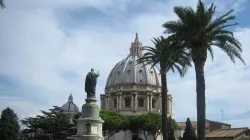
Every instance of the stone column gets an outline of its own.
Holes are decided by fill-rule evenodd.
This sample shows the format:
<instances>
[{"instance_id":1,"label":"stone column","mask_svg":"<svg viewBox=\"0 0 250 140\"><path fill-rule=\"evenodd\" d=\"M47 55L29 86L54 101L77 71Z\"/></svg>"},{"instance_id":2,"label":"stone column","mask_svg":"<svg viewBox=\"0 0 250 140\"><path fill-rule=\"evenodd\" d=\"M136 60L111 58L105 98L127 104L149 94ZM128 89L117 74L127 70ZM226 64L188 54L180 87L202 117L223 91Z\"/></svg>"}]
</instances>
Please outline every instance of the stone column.
<instances>
[{"instance_id":1,"label":"stone column","mask_svg":"<svg viewBox=\"0 0 250 140\"><path fill-rule=\"evenodd\" d=\"M149 111L149 95L147 95L146 110Z\"/></svg>"},{"instance_id":2,"label":"stone column","mask_svg":"<svg viewBox=\"0 0 250 140\"><path fill-rule=\"evenodd\" d=\"M117 93L116 96L116 110L119 110L119 93Z\"/></svg>"},{"instance_id":3,"label":"stone column","mask_svg":"<svg viewBox=\"0 0 250 140\"><path fill-rule=\"evenodd\" d=\"M101 110L105 110L106 101L105 100L105 96L106 95L102 94L100 96L101 101L100 106Z\"/></svg>"},{"instance_id":4,"label":"stone column","mask_svg":"<svg viewBox=\"0 0 250 140\"><path fill-rule=\"evenodd\" d=\"M121 110L122 108L122 92L118 92L118 110Z\"/></svg>"},{"instance_id":5,"label":"stone column","mask_svg":"<svg viewBox=\"0 0 250 140\"><path fill-rule=\"evenodd\" d=\"M138 106L137 93L138 92L134 92L132 93L133 99L133 111L136 111Z\"/></svg>"},{"instance_id":6,"label":"stone column","mask_svg":"<svg viewBox=\"0 0 250 140\"><path fill-rule=\"evenodd\" d=\"M131 105L130 103L131 107L131 110L133 110L134 106L133 108L134 104L134 96L132 92L131 100L130 101Z\"/></svg>"},{"instance_id":7,"label":"stone column","mask_svg":"<svg viewBox=\"0 0 250 140\"><path fill-rule=\"evenodd\" d=\"M152 93L149 97L149 99L150 105L149 110L152 111L153 102L152 101L153 98Z\"/></svg>"},{"instance_id":8,"label":"stone column","mask_svg":"<svg viewBox=\"0 0 250 140\"><path fill-rule=\"evenodd\" d=\"M169 93L167 99L167 107L168 107L167 111L169 111L166 113L172 115L172 97Z\"/></svg>"},{"instance_id":9,"label":"stone column","mask_svg":"<svg viewBox=\"0 0 250 140\"><path fill-rule=\"evenodd\" d=\"M152 109L152 103L150 102L151 94L152 93L147 93L147 99L146 106L146 110L149 111L150 109L150 105Z\"/></svg>"},{"instance_id":10,"label":"stone column","mask_svg":"<svg viewBox=\"0 0 250 140\"><path fill-rule=\"evenodd\" d=\"M108 93L106 96L106 108L104 109L109 110L109 105L110 95Z\"/></svg>"}]
</instances>

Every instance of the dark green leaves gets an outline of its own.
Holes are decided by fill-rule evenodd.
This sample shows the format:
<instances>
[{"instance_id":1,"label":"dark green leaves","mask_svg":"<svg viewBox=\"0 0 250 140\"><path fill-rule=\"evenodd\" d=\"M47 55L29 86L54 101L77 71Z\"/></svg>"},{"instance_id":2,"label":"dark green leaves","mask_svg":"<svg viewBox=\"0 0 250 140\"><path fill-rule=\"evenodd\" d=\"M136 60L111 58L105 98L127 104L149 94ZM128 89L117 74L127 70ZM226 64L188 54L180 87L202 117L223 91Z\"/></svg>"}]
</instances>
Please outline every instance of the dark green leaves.
<instances>
[{"instance_id":1,"label":"dark green leaves","mask_svg":"<svg viewBox=\"0 0 250 140\"><path fill-rule=\"evenodd\" d=\"M0 6L2 9L5 8L4 0L0 0Z\"/></svg>"},{"instance_id":2,"label":"dark green leaves","mask_svg":"<svg viewBox=\"0 0 250 140\"><path fill-rule=\"evenodd\" d=\"M180 42L170 41L172 40L168 38L166 39L161 36L160 38L153 38L152 41L154 43L154 47L151 47L145 46L143 50L144 50L148 51L140 58L137 61L138 64L143 63L143 66L147 65L151 65L151 67L152 67L159 63L161 67L162 67L166 68L167 72L171 69L174 73L177 70L181 76L185 76L183 75L187 72L187 68L191 66L191 61L190 56L185 50L183 44L179 43Z\"/></svg>"},{"instance_id":3,"label":"dark green leaves","mask_svg":"<svg viewBox=\"0 0 250 140\"><path fill-rule=\"evenodd\" d=\"M175 21L169 21L163 24L163 26L165 29L165 33L170 33L171 40L180 42L184 43L185 48L192 49L206 50L205 52L193 51L200 54L192 54L198 58L202 58L200 61L204 61L207 59L201 57L206 57L207 50L209 51L213 60L213 52L211 47L215 47L215 46L220 48L228 55L231 60L235 63L235 58L239 59L245 64L241 56L241 52L242 50L240 42L234 38L233 32L228 30L227 28L237 25L235 22L231 23L230 22L235 20L237 16L231 15L234 11L233 9L220 16L213 20L214 15L216 7L212 3L208 9L201 0L199 0L197 6L195 13L191 7L184 7L178 6L174 7L174 11L179 19ZM200 47L205 49L199 49ZM203 56L197 56L201 54Z\"/></svg>"},{"instance_id":4,"label":"dark green leaves","mask_svg":"<svg viewBox=\"0 0 250 140\"><path fill-rule=\"evenodd\" d=\"M7 108L3 110L1 114L0 123L0 138L4 140L16 140L18 138L19 132L20 127L18 123L18 118L17 116L12 109L8 108Z\"/></svg>"},{"instance_id":5,"label":"dark green leaves","mask_svg":"<svg viewBox=\"0 0 250 140\"><path fill-rule=\"evenodd\" d=\"M35 117L31 117L23 119L25 120L20 121L29 128L24 131L25 132L30 133L28 132L33 132L37 138L42 137L45 135L50 135L55 139L63 139L67 137L76 133L76 131L73 124L70 123L71 116L70 115L63 112L62 111L60 108L61 107L54 106L53 109L49 109L49 111L41 111L42 115L38 115Z\"/></svg>"}]
</instances>

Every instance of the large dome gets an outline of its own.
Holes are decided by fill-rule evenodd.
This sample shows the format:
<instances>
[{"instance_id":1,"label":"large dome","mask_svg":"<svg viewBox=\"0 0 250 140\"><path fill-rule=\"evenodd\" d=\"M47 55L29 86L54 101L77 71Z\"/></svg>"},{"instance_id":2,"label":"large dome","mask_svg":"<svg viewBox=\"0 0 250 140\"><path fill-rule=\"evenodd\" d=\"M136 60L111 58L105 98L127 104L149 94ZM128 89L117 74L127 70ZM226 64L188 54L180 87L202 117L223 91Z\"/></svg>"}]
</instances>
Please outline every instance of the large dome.
<instances>
[{"instance_id":1,"label":"large dome","mask_svg":"<svg viewBox=\"0 0 250 140\"><path fill-rule=\"evenodd\" d=\"M142 64L138 64L137 60L143 56L143 47L141 42L139 41L137 32L135 39L131 44L130 51L129 55L117 63L113 68L108 76L105 88L105 94L100 94L101 102L101 110L110 110L117 111L122 114L127 116L131 115L147 113L148 111L153 112L160 112L162 109L161 83L161 77L159 69L155 66L153 67L149 65ZM172 116L172 97L169 95L166 100L168 105L167 114Z\"/></svg>"},{"instance_id":2,"label":"large dome","mask_svg":"<svg viewBox=\"0 0 250 140\"><path fill-rule=\"evenodd\" d=\"M79 112L79 110L76 104L73 103L73 97L70 93L69 99L68 97L68 102L63 105L62 105L61 109L66 112L69 113L75 113Z\"/></svg>"},{"instance_id":3,"label":"large dome","mask_svg":"<svg viewBox=\"0 0 250 140\"><path fill-rule=\"evenodd\" d=\"M160 73L159 69L155 66L156 67L151 68L151 66L147 65L143 67L143 64L137 64L137 59L141 57L139 56L133 56L129 55L128 57L124 59L117 63L110 73L107 80L106 87L106 88L118 85L131 84L145 84L150 85L161 86L161 80Z\"/></svg>"},{"instance_id":4,"label":"large dome","mask_svg":"<svg viewBox=\"0 0 250 140\"><path fill-rule=\"evenodd\" d=\"M156 86L160 87L161 85L161 81L160 72L158 68L159 67L154 66L152 69L150 65L142 66L145 64L137 64L137 59L141 57L143 53L142 50L142 44L138 39L138 35L136 35L135 41L131 43L130 54L124 59L117 63L111 71L108 77L105 88L107 88L119 85L132 84L143 84Z\"/></svg>"}]
</instances>

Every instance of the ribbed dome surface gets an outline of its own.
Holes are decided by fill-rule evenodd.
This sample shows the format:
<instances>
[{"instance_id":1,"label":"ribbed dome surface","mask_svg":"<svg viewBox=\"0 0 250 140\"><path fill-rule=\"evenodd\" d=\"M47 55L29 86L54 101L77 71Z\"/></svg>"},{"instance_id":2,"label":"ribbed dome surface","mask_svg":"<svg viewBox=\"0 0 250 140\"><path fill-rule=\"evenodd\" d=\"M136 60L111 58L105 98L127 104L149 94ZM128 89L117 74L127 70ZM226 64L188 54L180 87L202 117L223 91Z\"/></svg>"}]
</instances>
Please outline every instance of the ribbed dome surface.
<instances>
[{"instance_id":1,"label":"ribbed dome surface","mask_svg":"<svg viewBox=\"0 0 250 140\"><path fill-rule=\"evenodd\" d=\"M108 77L106 84L106 88L118 85L129 84L146 84L150 85L161 86L161 81L160 72L159 70L155 65L152 69L150 65L143 66L142 68L143 64L137 64L137 59L141 57L143 53L142 50L142 44L138 39L138 34L136 34L136 38L134 42L131 43L130 54L124 59L117 63L113 69L111 71Z\"/></svg>"},{"instance_id":2,"label":"ribbed dome surface","mask_svg":"<svg viewBox=\"0 0 250 140\"><path fill-rule=\"evenodd\" d=\"M73 98L71 94L68 99L68 102L64 104L64 105L60 108L66 112L75 112L75 113L79 112L79 110L76 104L73 103Z\"/></svg>"}]
</instances>

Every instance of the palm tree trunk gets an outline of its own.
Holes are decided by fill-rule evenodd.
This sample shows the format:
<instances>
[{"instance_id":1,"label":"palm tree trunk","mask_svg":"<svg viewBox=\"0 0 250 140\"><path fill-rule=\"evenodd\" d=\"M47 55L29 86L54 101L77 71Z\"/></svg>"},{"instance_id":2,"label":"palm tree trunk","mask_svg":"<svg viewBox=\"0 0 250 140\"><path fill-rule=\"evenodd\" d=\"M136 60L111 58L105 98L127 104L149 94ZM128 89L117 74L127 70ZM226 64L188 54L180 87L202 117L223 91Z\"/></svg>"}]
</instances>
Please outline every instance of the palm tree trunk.
<instances>
[{"instance_id":1,"label":"palm tree trunk","mask_svg":"<svg viewBox=\"0 0 250 140\"><path fill-rule=\"evenodd\" d=\"M167 89L166 74L166 68L162 66L161 67L161 75L162 91L162 130L163 140L167 140L168 138L168 133L166 125L167 111Z\"/></svg>"},{"instance_id":2,"label":"palm tree trunk","mask_svg":"<svg viewBox=\"0 0 250 140\"><path fill-rule=\"evenodd\" d=\"M197 136L198 140L205 140L205 124L206 110L205 93L205 80L204 71L205 61L194 61L195 68L196 74L196 83L197 101Z\"/></svg>"}]
</instances>

